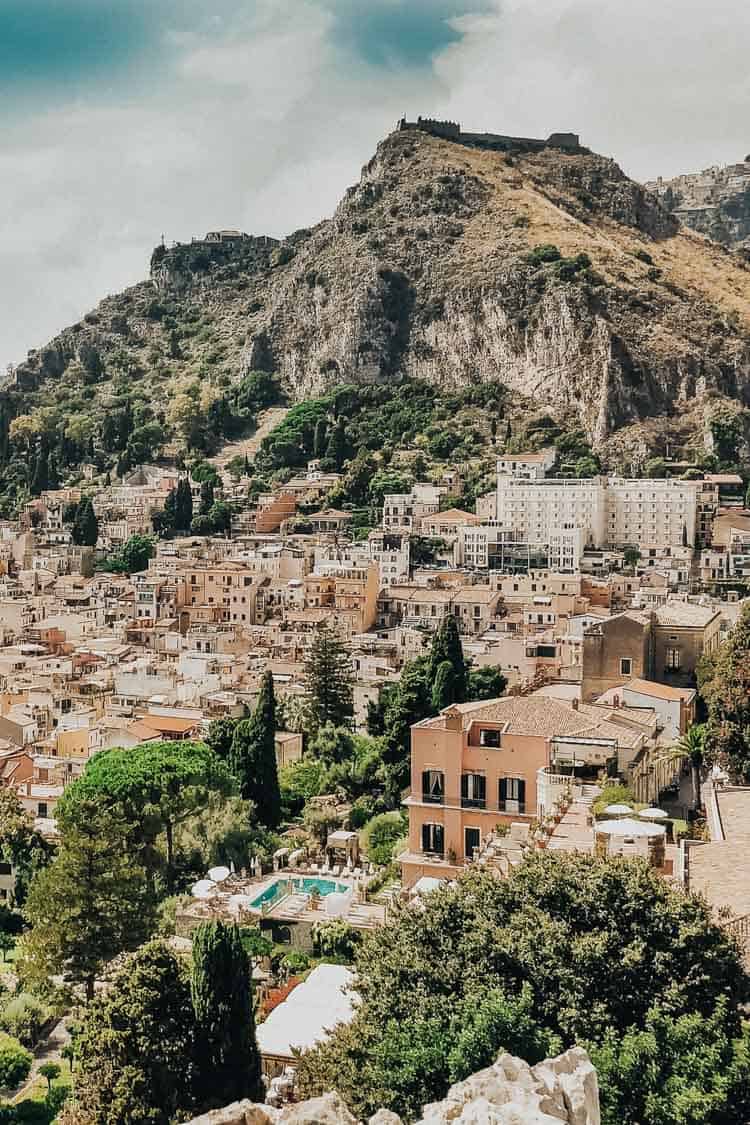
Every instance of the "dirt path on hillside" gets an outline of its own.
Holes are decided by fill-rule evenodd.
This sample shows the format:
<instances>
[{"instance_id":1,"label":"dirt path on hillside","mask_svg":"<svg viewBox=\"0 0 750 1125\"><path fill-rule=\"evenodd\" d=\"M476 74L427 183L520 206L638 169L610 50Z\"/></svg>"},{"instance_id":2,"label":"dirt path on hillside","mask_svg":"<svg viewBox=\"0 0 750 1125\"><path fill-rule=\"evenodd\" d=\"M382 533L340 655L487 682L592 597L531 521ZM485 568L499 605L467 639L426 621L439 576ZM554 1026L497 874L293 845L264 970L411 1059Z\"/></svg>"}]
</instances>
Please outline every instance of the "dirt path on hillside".
<instances>
[{"instance_id":1,"label":"dirt path on hillside","mask_svg":"<svg viewBox=\"0 0 750 1125\"><path fill-rule=\"evenodd\" d=\"M290 407L272 407L260 414L258 427L253 434L246 438L226 444L219 453L209 459L221 473L226 466L233 458L247 456L251 461L258 451L262 440L277 426L285 419Z\"/></svg>"}]
</instances>

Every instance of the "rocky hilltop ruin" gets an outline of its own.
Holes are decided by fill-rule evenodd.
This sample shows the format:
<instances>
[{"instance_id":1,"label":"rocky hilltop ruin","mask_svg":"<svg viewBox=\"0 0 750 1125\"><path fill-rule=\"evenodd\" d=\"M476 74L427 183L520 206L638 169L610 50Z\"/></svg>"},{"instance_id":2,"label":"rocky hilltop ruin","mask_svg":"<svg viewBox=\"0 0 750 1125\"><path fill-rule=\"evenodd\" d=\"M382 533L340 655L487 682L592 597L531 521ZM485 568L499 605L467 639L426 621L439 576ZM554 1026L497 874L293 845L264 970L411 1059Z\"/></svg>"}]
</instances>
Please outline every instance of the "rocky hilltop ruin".
<instances>
[{"instance_id":1,"label":"rocky hilltop ruin","mask_svg":"<svg viewBox=\"0 0 750 1125\"><path fill-rule=\"evenodd\" d=\"M446 389L499 379L514 392L580 427L601 450L617 431L656 419L687 434L704 432L706 403L750 404L750 269L723 249L685 229L656 196L626 177L616 163L580 147L575 134L555 134L546 141L464 133L450 123L404 124L382 142L330 219L281 240L218 231L197 242L156 247L149 280L111 298L19 365L5 392L10 416L47 405L48 393L78 360L92 373L87 393L103 410L126 376L169 430L171 399L186 386L226 386L253 368L276 372L290 398L300 400L342 383L393 383L415 377ZM463 143L476 136L492 136L515 144Z\"/></svg>"},{"instance_id":2,"label":"rocky hilltop ruin","mask_svg":"<svg viewBox=\"0 0 750 1125\"><path fill-rule=\"evenodd\" d=\"M597 1075L585 1051L580 1048L571 1048L563 1054L532 1067L523 1061L503 1053L492 1066L451 1087L444 1100L424 1107L419 1125L547 1125L599 1125L600 1117ZM337 1094L331 1094L280 1110L244 1102L211 1112L194 1120L189 1125L358 1125ZM402 1125L401 1117L386 1109L380 1109L370 1120L369 1125Z\"/></svg>"},{"instance_id":3,"label":"rocky hilltop ruin","mask_svg":"<svg viewBox=\"0 0 750 1125\"><path fill-rule=\"evenodd\" d=\"M673 179L659 178L645 186L659 198L666 209L676 216L685 225L741 253L750 261L750 153L743 161L725 166L714 166L697 173L681 175Z\"/></svg>"}]
</instances>

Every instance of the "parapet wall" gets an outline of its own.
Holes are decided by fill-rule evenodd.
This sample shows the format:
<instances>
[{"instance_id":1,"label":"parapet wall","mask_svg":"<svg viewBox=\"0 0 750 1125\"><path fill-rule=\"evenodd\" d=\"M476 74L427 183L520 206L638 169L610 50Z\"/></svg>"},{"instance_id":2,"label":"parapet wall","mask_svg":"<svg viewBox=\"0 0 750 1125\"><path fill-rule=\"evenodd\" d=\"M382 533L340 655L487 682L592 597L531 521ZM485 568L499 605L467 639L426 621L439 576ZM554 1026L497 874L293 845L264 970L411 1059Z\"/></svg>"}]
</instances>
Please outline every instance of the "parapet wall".
<instances>
[{"instance_id":1,"label":"parapet wall","mask_svg":"<svg viewBox=\"0 0 750 1125\"><path fill-rule=\"evenodd\" d=\"M460 124L453 122L420 117L413 123L404 118L398 122L397 131L418 131L463 144L502 151L518 150L525 151L538 151L548 148L557 148L569 151L577 151L581 148L579 134L565 132L554 132L547 139L520 137L490 133L479 133L463 132Z\"/></svg>"}]
</instances>

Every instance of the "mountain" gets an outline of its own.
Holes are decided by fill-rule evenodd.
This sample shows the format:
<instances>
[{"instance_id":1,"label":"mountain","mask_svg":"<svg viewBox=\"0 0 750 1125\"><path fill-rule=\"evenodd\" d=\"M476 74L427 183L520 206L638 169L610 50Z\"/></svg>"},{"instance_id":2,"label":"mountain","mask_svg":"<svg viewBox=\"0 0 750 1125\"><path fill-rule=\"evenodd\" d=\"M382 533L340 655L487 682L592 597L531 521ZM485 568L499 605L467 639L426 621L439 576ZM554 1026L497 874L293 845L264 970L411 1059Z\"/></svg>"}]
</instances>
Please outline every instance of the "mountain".
<instances>
[{"instance_id":1,"label":"mountain","mask_svg":"<svg viewBox=\"0 0 750 1125\"><path fill-rule=\"evenodd\" d=\"M746 260L750 260L750 153L744 161L726 166L713 166L700 172L682 175L666 180L662 178L644 185L660 199L661 203L685 225L731 248L736 248Z\"/></svg>"},{"instance_id":2,"label":"mountain","mask_svg":"<svg viewBox=\"0 0 750 1125\"><path fill-rule=\"evenodd\" d=\"M547 413L566 425L578 426L610 462L669 443L701 449L716 410L739 422L740 444L748 438L744 404L750 401L750 271L745 263L679 223L654 195L626 177L615 162L583 149L569 134L543 141L448 135L426 123L400 129L385 139L329 220L279 241L227 232L153 251L150 279L105 301L19 365L0 395L0 453L20 480L34 442L53 452L57 469L92 459L101 467L124 457L129 464L162 448L215 444L231 432L239 387L252 371L273 372L293 402L343 384L397 384L403 379L423 381L444 392L496 380L506 385L518 410Z\"/></svg>"}]
</instances>

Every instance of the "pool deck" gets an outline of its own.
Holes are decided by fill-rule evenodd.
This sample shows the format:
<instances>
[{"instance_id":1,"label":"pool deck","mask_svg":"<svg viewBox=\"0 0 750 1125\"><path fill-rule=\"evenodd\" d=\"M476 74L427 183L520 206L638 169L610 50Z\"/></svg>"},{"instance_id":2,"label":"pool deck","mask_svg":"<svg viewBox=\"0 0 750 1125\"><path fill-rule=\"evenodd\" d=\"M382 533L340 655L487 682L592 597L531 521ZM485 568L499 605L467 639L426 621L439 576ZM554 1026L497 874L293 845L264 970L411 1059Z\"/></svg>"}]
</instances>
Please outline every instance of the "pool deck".
<instances>
[{"instance_id":1,"label":"pool deck","mask_svg":"<svg viewBox=\"0 0 750 1125\"><path fill-rule=\"evenodd\" d=\"M373 929L384 924L386 919L386 907L380 904L364 901L363 880L351 876L312 871L282 870L257 878L233 875L219 885L216 892L206 899L193 899L183 913L186 920L206 920L217 917L238 920L242 917L309 924L338 917L359 929ZM241 894L255 901L277 883L291 879L311 879L326 880L354 891L353 900L347 912L339 915L328 915L325 905L326 896L321 897L316 908L312 907L309 892L291 891L271 905L248 906L240 912L232 908L230 897Z\"/></svg>"}]
</instances>

